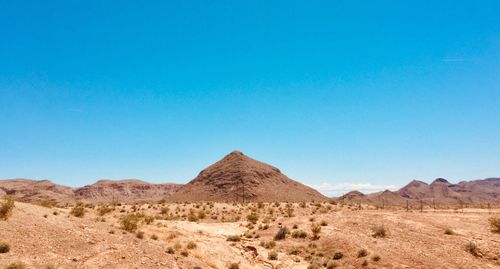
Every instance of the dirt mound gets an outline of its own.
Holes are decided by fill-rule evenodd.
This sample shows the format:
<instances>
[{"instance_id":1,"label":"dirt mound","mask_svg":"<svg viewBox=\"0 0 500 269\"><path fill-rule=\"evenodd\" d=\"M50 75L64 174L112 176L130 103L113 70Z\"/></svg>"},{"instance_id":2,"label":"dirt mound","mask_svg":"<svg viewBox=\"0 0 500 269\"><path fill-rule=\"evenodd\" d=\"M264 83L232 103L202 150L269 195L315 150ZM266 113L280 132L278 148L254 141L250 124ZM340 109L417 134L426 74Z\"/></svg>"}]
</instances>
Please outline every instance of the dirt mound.
<instances>
[{"instance_id":1,"label":"dirt mound","mask_svg":"<svg viewBox=\"0 0 500 269\"><path fill-rule=\"evenodd\" d=\"M248 157L239 151L234 151L226 156L218 162L201 171L197 177L181 188L173 195L169 199L176 201L235 201L239 202L250 201L324 201L328 199L317 191L300 183L290 179L273 166L260 162Z\"/></svg>"}]
</instances>

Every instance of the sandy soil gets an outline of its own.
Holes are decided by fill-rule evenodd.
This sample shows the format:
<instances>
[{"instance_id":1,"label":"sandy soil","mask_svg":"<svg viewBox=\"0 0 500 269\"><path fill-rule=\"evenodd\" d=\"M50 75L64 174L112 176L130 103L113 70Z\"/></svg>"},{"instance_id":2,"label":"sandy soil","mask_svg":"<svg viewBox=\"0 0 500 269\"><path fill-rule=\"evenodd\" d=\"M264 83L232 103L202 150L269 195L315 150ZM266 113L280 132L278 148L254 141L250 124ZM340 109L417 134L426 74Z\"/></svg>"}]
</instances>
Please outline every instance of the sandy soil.
<instances>
[{"instance_id":1,"label":"sandy soil","mask_svg":"<svg viewBox=\"0 0 500 269\"><path fill-rule=\"evenodd\" d=\"M227 268L235 262L241 268L322 268L382 268L500 268L500 234L491 231L487 218L500 215L500 210L471 209L442 211L433 210L408 212L404 210L392 210L358 209L324 203L290 204L282 203L246 204L203 203L197 204L153 204L112 206L113 210L100 217L98 207L86 207L86 213L81 219L70 214L71 208L51 208L17 202L12 215L7 221L0 220L0 241L10 244L10 252L0 254L0 269L14 262L21 262L28 268L47 268L50 264L57 268ZM142 218L136 231L126 232L120 226L120 220L124 215L139 213ZM372 227L383 224L387 233L385 237L374 237ZM311 223L322 224L318 240L312 240ZM280 227L286 227L289 231L283 240L272 241ZM479 248L476 257L467 251L465 245L472 241ZM292 238L294 231L303 231L307 233L306 238ZM253 210L257 218L255 225L247 221L247 217ZM358 258L358 252L364 248L368 255ZM231 236L239 236L239 241L233 242L226 239ZM270 252L276 252L277 260L269 260ZM274 241L275 247L266 248L264 243ZM155 218L147 225L144 216L151 216ZM142 240L136 236L137 230L144 233ZM445 229L452 229L454 235L445 234ZM337 252L343 255L338 259L332 259ZM376 256L381 258L374 262Z\"/></svg>"}]
</instances>

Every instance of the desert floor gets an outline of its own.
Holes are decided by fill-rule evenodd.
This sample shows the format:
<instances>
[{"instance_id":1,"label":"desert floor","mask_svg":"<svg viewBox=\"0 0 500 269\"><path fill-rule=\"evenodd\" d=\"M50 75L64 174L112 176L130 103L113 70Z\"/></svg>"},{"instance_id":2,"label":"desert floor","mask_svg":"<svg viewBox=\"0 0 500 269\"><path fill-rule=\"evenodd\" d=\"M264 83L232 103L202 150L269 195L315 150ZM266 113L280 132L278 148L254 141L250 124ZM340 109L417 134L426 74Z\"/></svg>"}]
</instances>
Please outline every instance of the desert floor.
<instances>
[{"instance_id":1,"label":"desert floor","mask_svg":"<svg viewBox=\"0 0 500 269\"><path fill-rule=\"evenodd\" d=\"M0 221L0 243L7 243L11 250L0 255L0 268L4 268L13 263L20 262L27 268L232 268L299 268L500 268L500 234L492 232L488 219L500 215L500 210L479 209L407 211L403 209L386 210L325 203L251 203L247 204L213 203L202 203L115 205L85 205L78 207L85 212L81 218L71 214L73 207L52 207L16 202L10 218ZM465 247L471 243L478 247L474 254ZM377 226L379 232L386 232L385 236L373 237ZM312 226L319 230L317 239L313 238ZM274 237L281 228L285 239ZM453 234L445 234L446 229Z\"/></svg>"}]
</instances>

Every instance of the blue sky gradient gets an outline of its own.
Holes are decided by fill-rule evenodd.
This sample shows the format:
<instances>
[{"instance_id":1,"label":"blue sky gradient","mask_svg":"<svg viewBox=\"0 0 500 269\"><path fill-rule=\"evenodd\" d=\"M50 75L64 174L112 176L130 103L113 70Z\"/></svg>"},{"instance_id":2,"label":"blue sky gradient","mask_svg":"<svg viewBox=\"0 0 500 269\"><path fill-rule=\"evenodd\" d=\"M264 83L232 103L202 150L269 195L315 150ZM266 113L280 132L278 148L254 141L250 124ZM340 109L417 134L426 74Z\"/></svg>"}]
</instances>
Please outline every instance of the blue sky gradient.
<instances>
[{"instance_id":1,"label":"blue sky gradient","mask_svg":"<svg viewBox=\"0 0 500 269\"><path fill-rule=\"evenodd\" d=\"M252 157L275 165L292 178L319 188L327 194L343 192L353 184L364 183L367 190L400 186L413 179L428 181L440 176L453 181L500 176L500 1L300 1L162 1L142 3L134 1L1 1L0 9L0 178L47 178L66 185L79 186L104 178L138 178L153 182L188 182L203 168L236 149Z\"/></svg>"}]
</instances>

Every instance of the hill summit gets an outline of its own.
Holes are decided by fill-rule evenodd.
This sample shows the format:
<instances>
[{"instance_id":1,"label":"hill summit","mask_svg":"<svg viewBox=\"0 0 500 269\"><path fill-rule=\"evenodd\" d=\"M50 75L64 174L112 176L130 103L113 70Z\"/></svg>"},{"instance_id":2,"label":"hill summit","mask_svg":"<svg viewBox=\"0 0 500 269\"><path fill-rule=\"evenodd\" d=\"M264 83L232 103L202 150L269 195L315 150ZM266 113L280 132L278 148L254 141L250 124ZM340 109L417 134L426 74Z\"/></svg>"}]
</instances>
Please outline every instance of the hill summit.
<instances>
[{"instance_id":1,"label":"hill summit","mask_svg":"<svg viewBox=\"0 0 500 269\"><path fill-rule=\"evenodd\" d=\"M277 168L251 158L238 151L233 151L221 160L201 171L197 177L182 187L169 198L176 201L233 201L237 202L254 201L323 201L328 199L317 191L287 177Z\"/></svg>"}]
</instances>

